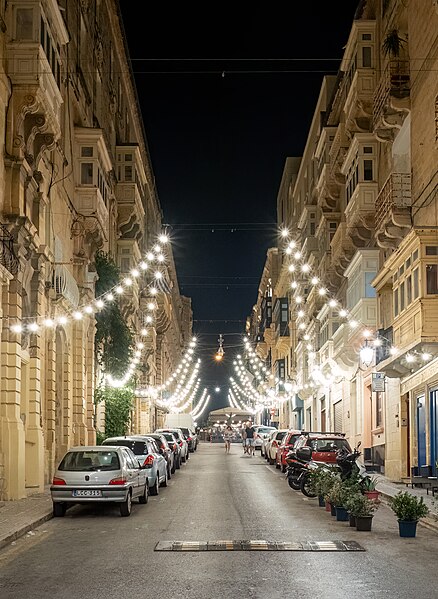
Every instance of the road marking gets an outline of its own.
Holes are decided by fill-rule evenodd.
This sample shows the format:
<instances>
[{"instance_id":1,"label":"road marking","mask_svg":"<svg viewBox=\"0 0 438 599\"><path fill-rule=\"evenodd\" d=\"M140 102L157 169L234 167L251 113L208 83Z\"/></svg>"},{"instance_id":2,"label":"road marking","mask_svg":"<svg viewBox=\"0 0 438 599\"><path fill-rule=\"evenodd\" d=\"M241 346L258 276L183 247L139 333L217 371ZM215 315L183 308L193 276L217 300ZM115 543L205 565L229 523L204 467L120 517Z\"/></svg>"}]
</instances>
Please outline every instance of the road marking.
<instances>
[{"instance_id":1,"label":"road marking","mask_svg":"<svg viewBox=\"0 0 438 599\"><path fill-rule=\"evenodd\" d=\"M339 551L343 552L350 551L359 551L364 552L365 550L361 545L354 541L343 541L337 540L331 541L279 542L263 540L220 540L216 541L159 541L155 547L154 551L172 551L176 552L181 551Z\"/></svg>"}]
</instances>

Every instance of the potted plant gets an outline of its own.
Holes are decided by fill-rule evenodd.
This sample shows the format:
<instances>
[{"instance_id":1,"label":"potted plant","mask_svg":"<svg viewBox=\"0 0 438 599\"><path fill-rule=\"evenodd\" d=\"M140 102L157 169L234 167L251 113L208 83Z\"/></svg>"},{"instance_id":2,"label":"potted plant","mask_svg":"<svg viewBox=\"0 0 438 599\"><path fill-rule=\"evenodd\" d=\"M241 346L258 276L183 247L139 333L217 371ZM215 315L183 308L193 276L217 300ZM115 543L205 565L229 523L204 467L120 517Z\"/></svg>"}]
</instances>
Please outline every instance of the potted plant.
<instances>
[{"instance_id":1,"label":"potted plant","mask_svg":"<svg viewBox=\"0 0 438 599\"><path fill-rule=\"evenodd\" d=\"M379 502L378 500L371 500L361 493L358 493L353 495L348 503L349 512L355 517L356 525L356 530L361 531L370 531L375 510L377 509Z\"/></svg>"},{"instance_id":2,"label":"potted plant","mask_svg":"<svg viewBox=\"0 0 438 599\"><path fill-rule=\"evenodd\" d=\"M310 480L311 488L313 493L318 496L319 506L324 507L325 503L324 496L328 491L332 483L333 473L328 470L324 468L318 468L311 471L310 474Z\"/></svg>"},{"instance_id":3,"label":"potted plant","mask_svg":"<svg viewBox=\"0 0 438 599\"><path fill-rule=\"evenodd\" d=\"M376 500L379 496L379 492L375 489L378 482L378 477L365 477L362 481L362 486L363 492L369 499Z\"/></svg>"},{"instance_id":4,"label":"potted plant","mask_svg":"<svg viewBox=\"0 0 438 599\"><path fill-rule=\"evenodd\" d=\"M331 513L336 516L337 520L340 520L344 521L348 519L348 515L347 511L344 506L344 504L346 493L345 487L343 483L337 476L327 495L329 502L332 506Z\"/></svg>"},{"instance_id":5,"label":"potted plant","mask_svg":"<svg viewBox=\"0 0 438 599\"><path fill-rule=\"evenodd\" d=\"M418 520L428 515L429 509L424 502L423 498L413 495L406 491L400 491L397 495L389 500L389 505L397 517L399 525L399 531L400 537L415 537Z\"/></svg>"}]
</instances>

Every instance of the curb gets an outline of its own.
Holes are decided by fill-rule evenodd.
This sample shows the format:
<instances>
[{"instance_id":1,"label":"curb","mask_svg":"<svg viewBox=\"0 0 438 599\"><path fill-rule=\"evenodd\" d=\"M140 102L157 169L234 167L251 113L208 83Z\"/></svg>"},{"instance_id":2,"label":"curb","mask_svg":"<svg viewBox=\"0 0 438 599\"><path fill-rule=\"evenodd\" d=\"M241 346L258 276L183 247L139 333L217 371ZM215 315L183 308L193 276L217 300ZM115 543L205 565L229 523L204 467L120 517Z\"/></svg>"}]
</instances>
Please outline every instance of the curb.
<instances>
[{"instance_id":1,"label":"curb","mask_svg":"<svg viewBox=\"0 0 438 599\"><path fill-rule=\"evenodd\" d=\"M0 539L0 550L14 541L24 536L28 532L32 530L45 522L49 520L53 517L52 510L28 524L15 531L7 536Z\"/></svg>"}]
</instances>

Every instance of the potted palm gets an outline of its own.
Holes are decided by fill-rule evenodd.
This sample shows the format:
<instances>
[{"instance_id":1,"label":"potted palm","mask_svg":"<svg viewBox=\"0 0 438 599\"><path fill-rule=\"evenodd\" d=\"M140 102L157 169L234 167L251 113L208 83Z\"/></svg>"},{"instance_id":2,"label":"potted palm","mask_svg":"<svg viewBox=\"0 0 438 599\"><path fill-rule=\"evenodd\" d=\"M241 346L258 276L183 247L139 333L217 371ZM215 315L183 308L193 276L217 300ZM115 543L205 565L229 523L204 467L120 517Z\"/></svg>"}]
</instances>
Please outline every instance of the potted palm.
<instances>
[{"instance_id":1,"label":"potted palm","mask_svg":"<svg viewBox=\"0 0 438 599\"><path fill-rule=\"evenodd\" d=\"M378 508L379 500L371 500L360 493L356 493L351 498L348 503L349 512L355 517L356 527L356 531L371 531L372 521L375 510Z\"/></svg>"},{"instance_id":2,"label":"potted palm","mask_svg":"<svg viewBox=\"0 0 438 599\"><path fill-rule=\"evenodd\" d=\"M378 477L370 477L366 476L362 481L362 485L363 493L370 499L376 500L379 496L379 491L377 491L376 486L378 482Z\"/></svg>"},{"instance_id":3,"label":"potted palm","mask_svg":"<svg viewBox=\"0 0 438 599\"><path fill-rule=\"evenodd\" d=\"M415 537L416 535L417 524L419 519L427 516L429 512L429 509L424 502L423 498L413 495L406 491L400 491L397 495L389 500L389 505L397 517L399 525L399 533L400 537Z\"/></svg>"}]
</instances>

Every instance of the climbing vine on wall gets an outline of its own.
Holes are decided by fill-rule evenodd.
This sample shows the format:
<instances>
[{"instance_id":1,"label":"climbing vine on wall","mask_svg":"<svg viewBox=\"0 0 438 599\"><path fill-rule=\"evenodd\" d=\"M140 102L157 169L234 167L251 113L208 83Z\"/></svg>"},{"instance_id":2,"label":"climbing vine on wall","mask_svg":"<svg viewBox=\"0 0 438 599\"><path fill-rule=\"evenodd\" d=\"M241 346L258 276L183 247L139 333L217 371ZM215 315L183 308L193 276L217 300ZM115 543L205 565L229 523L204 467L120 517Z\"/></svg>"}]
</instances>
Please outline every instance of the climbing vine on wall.
<instances>
[{"instance_id":1,"label":"climbing vine on wall","mask_svg":"<svg viewBox=\"0 0 438 599\"><path fill-rule=\"evenodd\" d=\"M95 398L96 403L105 402L105 435L99 434L103 438L125 435L129 433L129 427L134 399L134 388L126 386L121 388L106 387L102 386L96 389Z\"/></svg>"},{"instance_id":2,"label":"climbing vine on wall","mask_svg":"<svg viewBox=\"0 0 438 599\"><path fill-rule=\"evenodd\" d=\"M133 335L124 320L117 302L107 303L103 310L96 315L96 328L95 343L97 360L106 374L110 374L115 378L122 377L128 368L132 357L133 347ZM98 277L95 289L97 297L108 291L119 283L120 273L115 263L106 253L99 251L95 257L95 264Z\"/></svg>"}]
</instances>

